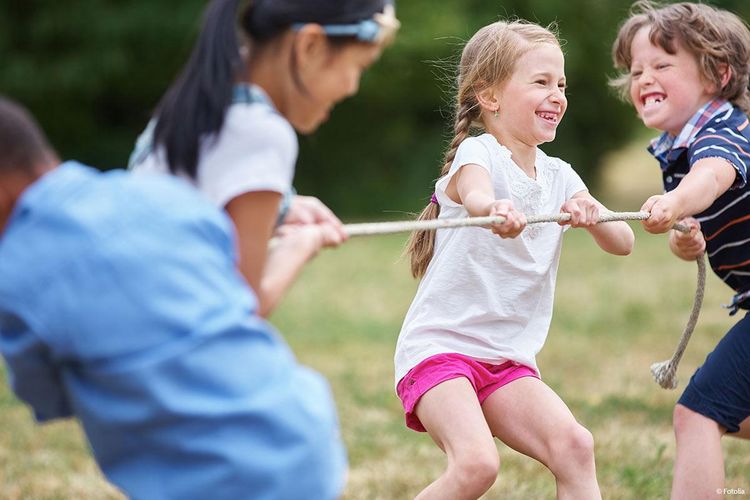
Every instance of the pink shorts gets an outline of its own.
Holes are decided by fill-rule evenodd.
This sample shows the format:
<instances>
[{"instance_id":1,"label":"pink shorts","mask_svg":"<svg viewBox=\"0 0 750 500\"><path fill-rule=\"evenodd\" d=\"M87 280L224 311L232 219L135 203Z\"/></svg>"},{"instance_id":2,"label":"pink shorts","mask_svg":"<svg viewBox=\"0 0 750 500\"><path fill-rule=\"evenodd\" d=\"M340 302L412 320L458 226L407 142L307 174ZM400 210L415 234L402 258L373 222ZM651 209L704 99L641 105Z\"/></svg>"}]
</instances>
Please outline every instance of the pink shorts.
<instances>
[{"instance_id":1,"label":"pink shorts","mask_svg":"<svg viewBox=\"0 0 750 500\"><path fill-rule=\"evenodd\" d=\"M421 397L428 391L442 382L461 377L467 378L472 385L481 405L493 392L516 379L529 376L539 378L535 370L527 366L510 361L497 365L478 361L473 358L455 353L447 353L432 356L424 360L410 370L399 382L397 386L397 393L402 402L405 412L405 418L407 427L420 432L427 432L417 417L414 410Z\"/></svg>"}]
</instances>

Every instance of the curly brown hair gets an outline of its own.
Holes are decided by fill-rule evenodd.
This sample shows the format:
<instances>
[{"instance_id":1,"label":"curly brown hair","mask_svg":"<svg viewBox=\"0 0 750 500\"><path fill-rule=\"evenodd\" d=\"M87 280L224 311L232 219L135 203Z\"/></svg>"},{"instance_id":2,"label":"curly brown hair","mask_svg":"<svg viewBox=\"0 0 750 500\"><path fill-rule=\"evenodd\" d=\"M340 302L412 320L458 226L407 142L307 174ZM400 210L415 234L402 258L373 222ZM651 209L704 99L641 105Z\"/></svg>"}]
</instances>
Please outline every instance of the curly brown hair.
<instances>
[{"instance_id":1,"label":"curly brown hair","mask_svg":"<svg viewBox=\"0 0 750 500\"><path fill-rule=\"evenodd\" d=\"M629 17L620 28L612 49L612 55L615 67L622 73L609 81L610 85L617 89L622 99L628 101L631 82L630 68L632 63L631 49L634 37L643 27L650 27L649 38L651 43L673 55L676 51L678 44L694 56L702 76L706 82L714 84L718 91L716 96L730 101L746 113L750 113L750 30L745 22L733 13L705 4L686 2L664 5L647 0L640 0L633 4ZM730 72L729 82L722 86L722 77L728 68Z\"/></svg>"}]
</instances>

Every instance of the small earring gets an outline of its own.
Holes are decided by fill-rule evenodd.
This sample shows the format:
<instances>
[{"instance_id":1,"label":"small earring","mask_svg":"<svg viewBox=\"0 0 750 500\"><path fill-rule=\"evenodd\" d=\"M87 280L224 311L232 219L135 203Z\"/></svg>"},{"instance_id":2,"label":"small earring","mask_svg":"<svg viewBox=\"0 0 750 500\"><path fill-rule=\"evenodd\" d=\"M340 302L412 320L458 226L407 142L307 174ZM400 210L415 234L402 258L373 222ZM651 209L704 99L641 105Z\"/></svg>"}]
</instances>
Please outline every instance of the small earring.
<instances>
[{"instance_id":1,"label":"small earring","mask_svg":"<svg viewBox=\"0 0 750 500\"><path fill-rule=\"evenodd\" d=\"M494 110L494 116L496 119L499 115L499 108Z\"/></svg>"}]
</instances>

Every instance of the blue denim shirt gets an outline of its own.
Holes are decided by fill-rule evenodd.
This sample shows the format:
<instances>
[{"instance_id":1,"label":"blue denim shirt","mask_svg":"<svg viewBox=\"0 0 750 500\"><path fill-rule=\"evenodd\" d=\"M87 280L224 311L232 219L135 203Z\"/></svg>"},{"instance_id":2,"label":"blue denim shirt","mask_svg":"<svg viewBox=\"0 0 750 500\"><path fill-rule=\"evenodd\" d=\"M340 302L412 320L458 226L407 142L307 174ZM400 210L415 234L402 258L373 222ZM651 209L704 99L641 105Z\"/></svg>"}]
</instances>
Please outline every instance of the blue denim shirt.
<instances>
[{"instance_id":1,"label":"blue denim shirt","mask_svg":"<svg viewBox=\"0 0 750 500\"><path fill-rule=\"evenodd\" d=\"M255 314L256 299L236 269L234 241L230 220L180 180L167 176L133 176L121 171L103 174L75 163L66 163L41 178L22 195L0 239L0 344L14 392L31 406L39 421L75 415L80 419L99 465L108 479L134 499L259 499L334 498L340 493L347 465L329 387L319 375L297 364L286 344L270 326Z\"/></svg>"}]
</instances>

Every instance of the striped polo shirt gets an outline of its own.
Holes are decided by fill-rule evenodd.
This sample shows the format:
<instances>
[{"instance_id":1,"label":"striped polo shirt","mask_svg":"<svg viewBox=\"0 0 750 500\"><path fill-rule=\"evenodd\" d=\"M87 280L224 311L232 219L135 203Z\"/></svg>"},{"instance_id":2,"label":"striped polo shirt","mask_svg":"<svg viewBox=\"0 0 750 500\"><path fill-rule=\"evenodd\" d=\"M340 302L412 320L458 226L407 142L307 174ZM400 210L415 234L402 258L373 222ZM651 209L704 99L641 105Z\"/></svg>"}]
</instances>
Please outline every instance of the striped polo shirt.
<instances>
[{"instance_id":1,"label":"striped polo shirt","mask_svg":"<svg viewBox=\"0 0 750 500\"><path fill-rule=\"evenodd\" d=\"M721 279L738 293L750 291L750 187L747 183L748 168L750 164L750 129L747 116L743 111L724 100L716 99L703 106L685 126L677 137L665 133L651 143L648 151L657 158L661 166L665 191L674 190L694 164L701 159L714 157L726 160L737 170L736 180L732 187L718 198L709 208L694 217L700 222L707 246L706 250L712 269Z\"/></svg>"}]
</instances>

